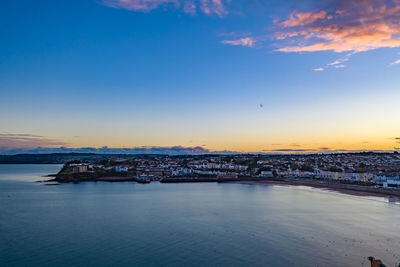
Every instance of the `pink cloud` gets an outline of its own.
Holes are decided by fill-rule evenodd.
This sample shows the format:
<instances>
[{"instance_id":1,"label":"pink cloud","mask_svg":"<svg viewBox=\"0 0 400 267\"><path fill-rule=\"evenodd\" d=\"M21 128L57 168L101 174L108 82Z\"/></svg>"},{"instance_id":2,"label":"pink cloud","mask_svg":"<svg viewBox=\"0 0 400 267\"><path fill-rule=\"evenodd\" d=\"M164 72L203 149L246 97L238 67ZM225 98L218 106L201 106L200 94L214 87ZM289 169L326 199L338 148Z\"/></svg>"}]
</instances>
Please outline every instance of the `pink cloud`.
<instances>
[{"instance_id":1,"label":"pink cloud","mask_svg":"<svg viewBox=\"0 0 400 267\"><path fill-rule=\"evenodd\" d=\"M342 64L344 62L348 61L349 59L348 57L344 57L346 58L339 59L333 62L326 64L329 66L333 66Z\"/></svg>"},{"instance_id":2,"label":"pink cloud","mask_svg":"<svg viewBox=\"0 0 400 267\"><path fill-rule=\"evenodd\" d=\"M246 38L242 38L235 40L225 40L221 41L221 43L236 46L241 46L250 47L254 47L256 42L254 38L250 37L244 37Z\"/></svg>"},{"instance_id":3,"label":"pink cloud","mask_svg":"<svg viewBox=\"0 0 400 267\"><path fill-rule=\"evenodd\" d=\"M294 13L294 12L291 14L289 19L282 22L279 25L283 27L291 27L305 25L309 24L316 21L316 20L325 18L327 13L327 12L323 10L321 11L316 13L310 12L306 12Z\"/></svg>"},{"instance_id":4,"label":"pink cloud","mask_svg":"<svg viewBox=\"0 0 400 267\"><path fill-rule=\"evenodd\" d=\"M330 50L338 53L343 52L350 51L355 53L384 47L389 48L400 47L400 2L396 0L383 0L379 1L367 0L361 1L338 1L339 8L333 11L305 12L292 14L289 19L277 25L281 29L275 34L275 38L279 40L290 40L292 44L279 48L278 51L287 52L304 52L325 51Z\"/></svg>"},{"instance_id":5,"label":"pink cloud","mask_svg":"<svg viewBox=\"0 0 400 267\"><path fill-rule=\"evenodd\" d=\"M149 12L160 7L171 7L175 9L182 9L184 13L195 14L199 12L209 15L213 15L214 14L220 16L227 14L223 0L158 0L103 0L102 3L108 7L125 9L133 11Z\"/></svg>"},{"instance_id":6,"label":"pink cloud","mask_svg":"<svg viewBox=\"0 0 400 267\"><path fill-rule=\"evenodd\" d=\"M225 32L218 34L218 36L223 37L245 37L251 35L251 33L249 32Z\"/></svg>"},{"instance_id":7,"label":"pink cloud","mask_svg":"<svg viewBox=\"0 0 400 267\"><path fill-rule=\"evenodd\" d=\"M400 59L396 61L395 61L389 65L391 66L395 65L400 64Z\"/></svg>"},{"instance_id":8,"label":"pink cloud","mask_svg":"<svg viewBox=\"0 0 400 267\"><path fill-rule=\"evenodd\" d=\"M216 14L220 16L224 15L226 12L222 0L200 0L200 8L202 11L204 13L208 15L212 14Z\"/></svg>"},{"instance_id":9,"label":"pink cloud","mask_svg":"<svg viewBox=\"0 0 400 267\"><path fill-rule=\"evenodd\" d=\"M337 68L343 68L346 66L342 64L340 65L334 65L334 69L335 68L339 69Z\"/></svg>"}]
</instances>

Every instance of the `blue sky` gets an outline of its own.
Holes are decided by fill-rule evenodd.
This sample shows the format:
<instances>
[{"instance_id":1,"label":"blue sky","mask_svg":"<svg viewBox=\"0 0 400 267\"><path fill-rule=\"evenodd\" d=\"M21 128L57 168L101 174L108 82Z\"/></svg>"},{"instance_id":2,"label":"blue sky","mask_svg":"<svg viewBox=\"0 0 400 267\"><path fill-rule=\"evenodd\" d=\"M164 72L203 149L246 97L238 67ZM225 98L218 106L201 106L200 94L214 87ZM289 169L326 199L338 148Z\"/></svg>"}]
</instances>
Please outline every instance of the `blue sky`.
<instances>
[{"instance_id":1,"label":"blue sky","mask_svg":"<svg viewBox=\"0 0 400 267\"><path fill-rule=\"evenodd\" d=\"M332 150L343 149L353 150L374 149L391 150L396 147L396 138L400 133L400 89L400 64L392 64L400 59L399 25L400 5L398 1L359 1L356 8L341 1L291 1L283 3L279 1L160 1L156 0L74 1L7 1L0 2L0 31L2 38L0 45L0 123L0 147L4 150L19 148L50 147L88 147L199 146L212 150L226 150L250 152L286 149ZM35 140L17 140L14 135L35 135ZM346 35L329 29L340 27ZM354 26L350 21L364 22ZM185 8L188 3L194 8Z\"/></svg>"}]
</instances>

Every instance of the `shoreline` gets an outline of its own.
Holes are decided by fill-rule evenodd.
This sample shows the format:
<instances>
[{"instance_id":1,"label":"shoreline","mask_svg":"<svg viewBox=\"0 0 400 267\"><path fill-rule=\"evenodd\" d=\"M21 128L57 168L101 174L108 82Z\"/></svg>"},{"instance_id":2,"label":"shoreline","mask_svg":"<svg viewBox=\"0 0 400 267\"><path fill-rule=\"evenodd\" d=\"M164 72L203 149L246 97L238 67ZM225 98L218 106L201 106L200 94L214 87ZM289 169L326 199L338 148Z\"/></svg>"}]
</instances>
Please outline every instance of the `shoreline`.
<instances>
[{"instance_id":1,"label":"shoreline","mask_svg":"<svg viewBox=\"0 0 400 267\"><path fill-rule=\"evenodd\" d=\"M321 189L325 189L341 193L357 196L371 196L378 197L395 198L400 199L400 190L387 189L381 188L377 188L359 185L344 184L340 184L328 183L304 180L294 180L270 181L264 180L262 181L238 181L237 183L249 184L270 185L281 185L302 186L306 186Z\"/></svg>"},{"instance_id":2,"label":"shoreline","mask_svg":"<svg viewBox=\"0 0 400 267\"><path fill-rule=\"evenodd\" d=\"M324 189L351 195L360 196L368 196L392 198L396 198L400 199L400 190L385 188L380 188L369 186L354 184L334 183L324 180L292 179L262 179L262 180L253 178L243 179L228 179L208 178L192 179L187 178L175 179L167 178L158 182L163 183L217 183L231 183L259 185L280 185L303 186L307 186L315 188ZM66 180L59 180L56 178L40 182L78 183L81 182L136 182L142 184L147 184L152 181L139 179L135 177L109 176L111 177L101 177L94 179Z\"/></svg>"},{"instance_id":3,"label":"shoreline","mask_svg":"<svg viewBox=\"0 0 400 267\"><path fill-rule=\"evenodd\" d=\"M166 182L169 183L186 183L191 182L195 183L202 182L234 183L242 184L265 185L282 185L303 186L307 186L322 189L326 189L342 193L359 196L371 196L393 198L400 198L400 190L393 189L377 188L372 186L368 186L355 184L333 183L323 180L319 181L303 179L266 179L258 180L260 179L224 180L215 180L201 181L191 180L185 179L181 181L177 180L171 181Z\"/></svg>"},{"instance_id":4,"label":"shoreline","mask_svg":"<svg viewBox=\"0 0 400 267\"><path fill-rule=\"evenodd\" d=\"M142 184L146 184L151 182L147 180L142 180L135 177L127 176L126 177L122 176L104 176L106 177L101 177L89 179L75 179L61 180L56 177L53 179L46 180L37 182L49 182L68 183L91 182L136 182Z\"/></svg>"}]
</instances>

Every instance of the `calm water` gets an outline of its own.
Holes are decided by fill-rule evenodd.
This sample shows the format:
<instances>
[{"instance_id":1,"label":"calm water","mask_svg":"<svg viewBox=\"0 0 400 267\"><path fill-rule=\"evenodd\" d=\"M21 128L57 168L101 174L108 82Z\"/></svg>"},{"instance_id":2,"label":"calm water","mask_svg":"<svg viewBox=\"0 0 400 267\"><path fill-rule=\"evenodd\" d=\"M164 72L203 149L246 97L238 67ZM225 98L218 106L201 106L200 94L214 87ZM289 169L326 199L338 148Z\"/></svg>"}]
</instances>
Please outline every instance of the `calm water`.
<instances>
[{"instance_id":1,"label":"calm water","mask_svg":"<svg viewBox=\"0 0 400 267\"><path fill-rule=\"evenodd\" d=\"M383 259L388 267L400 262L400 205L383 198L353 196L305 187L228 184L174 184L96 183L64 184L57 186L48 186L31 181L42 180L42 175L57 172L61 165L0 165L0 266L124 266L297 266L368 266L367 256L371 255Z\"/></svg>"}]
</instances>

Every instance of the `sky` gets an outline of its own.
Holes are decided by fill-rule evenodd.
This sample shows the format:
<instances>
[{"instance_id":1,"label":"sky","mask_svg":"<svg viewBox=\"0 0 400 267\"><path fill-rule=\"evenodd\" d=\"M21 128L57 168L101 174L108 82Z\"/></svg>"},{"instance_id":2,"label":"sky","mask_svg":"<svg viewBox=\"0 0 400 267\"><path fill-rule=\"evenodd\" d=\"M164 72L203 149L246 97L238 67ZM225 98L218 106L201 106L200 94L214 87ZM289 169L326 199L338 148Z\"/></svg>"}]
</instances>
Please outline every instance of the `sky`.
<instances>
[{"instance_id":1,"label":"sky","mask_svg":"<svg viewBox=\"0 0 400 267\"><path fill-rule=\"evenodd\" d=\"M400 148L400 0L321 0L317 1L239 0L56 0L2 0L0 6L0 153L28 151L61 151L66 148L82 151L105 151L109 149L124 149L128 151L185 151L189 153L224 151L278 153L379 150L392 151Z\"/></svg>"}]
</instances>

